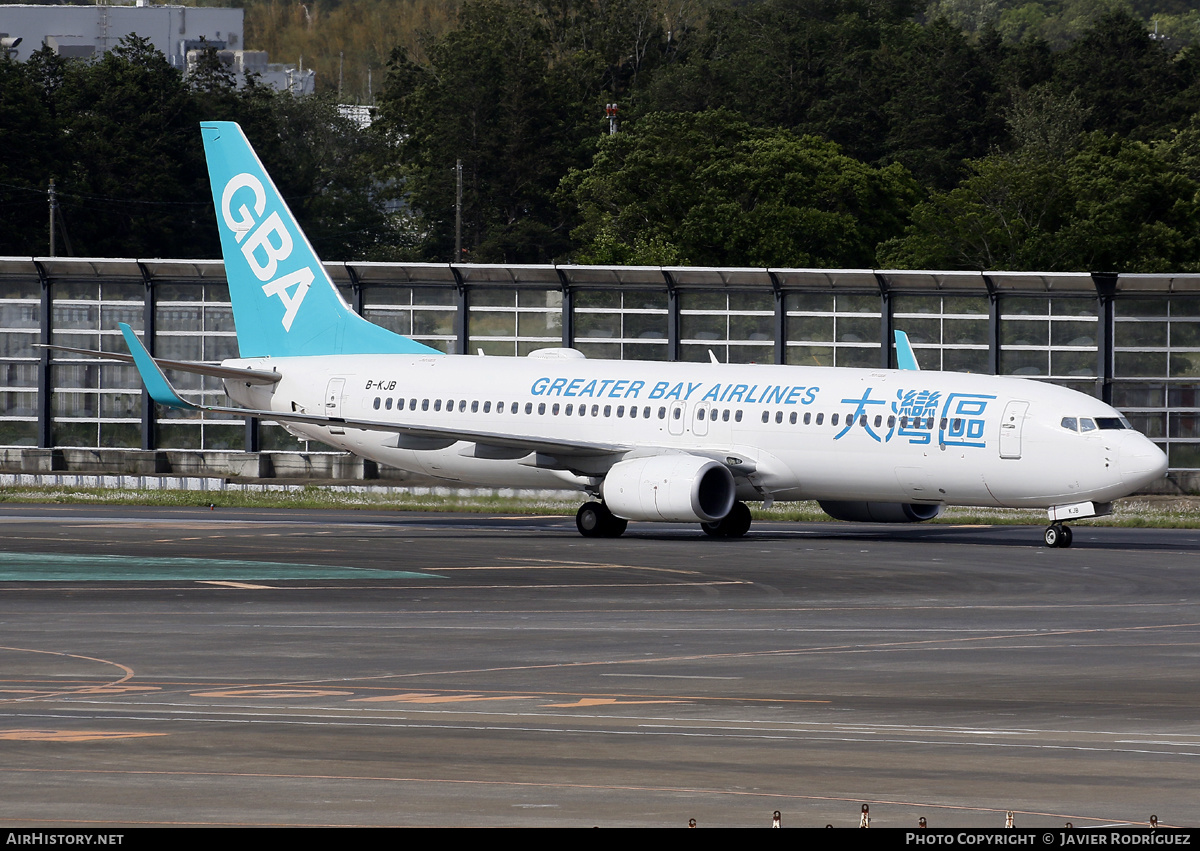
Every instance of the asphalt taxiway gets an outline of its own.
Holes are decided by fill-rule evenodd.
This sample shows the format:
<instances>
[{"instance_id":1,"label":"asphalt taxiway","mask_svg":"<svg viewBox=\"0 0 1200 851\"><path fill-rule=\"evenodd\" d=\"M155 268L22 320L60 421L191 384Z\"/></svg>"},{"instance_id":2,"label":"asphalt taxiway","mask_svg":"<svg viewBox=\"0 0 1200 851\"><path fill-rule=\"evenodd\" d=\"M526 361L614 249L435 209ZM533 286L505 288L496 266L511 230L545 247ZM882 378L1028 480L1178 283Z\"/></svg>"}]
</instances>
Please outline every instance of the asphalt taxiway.
<instances>
[{"instance_id":1,"label":"asphalt taxiway","mask_svg":"<svg viewBox=\"0 0 1200 851\"><path fill-rule=\"evenodd\" d=\"M1002 826L1010 809L1021 826L1145 824L1152 813L1169 825L1200 825L1200 682L1200 531L1076 528L1072 550L1042 547L1040 527L862 526L846 524L758 524L743 541L709 540L694 528L635 523L621 540L582 539L570 518L390 513L7 506L0 509L0 823L6 827L168 825L685 826L769 826L772 810L782 811L784 826L856 826L864 802L876 826Z\"/></svg>"}]
</instances>

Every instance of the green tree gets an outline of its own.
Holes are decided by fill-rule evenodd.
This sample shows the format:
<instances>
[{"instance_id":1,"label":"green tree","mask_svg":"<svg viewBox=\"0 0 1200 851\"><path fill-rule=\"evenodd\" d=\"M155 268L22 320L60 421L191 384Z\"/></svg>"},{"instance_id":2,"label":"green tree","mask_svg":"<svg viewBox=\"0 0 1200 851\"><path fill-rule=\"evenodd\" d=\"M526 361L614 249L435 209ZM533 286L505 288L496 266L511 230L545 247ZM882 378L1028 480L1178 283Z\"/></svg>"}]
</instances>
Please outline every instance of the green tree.
<instances>
[{"instance_id":1,"label":"green tree","mask_svg":"<svg viewBox=\"0 0 1200 851\"><path fill-rule=\"evenodd\" d=\"M879 241L900 232L917 189L901 165L877 170L842 154L835 144L785 131L756 128L727 109L700 113L649 114L601 144L591 168L570 172L559 191L564 201L575 206L582 222L573 235L584 245L578 258L587 262L676 263L711 265L870 267L874 261L874 247Z\"/></svg>"},{"instance_id":2,"label":"green tree","mask_svg":"<svg viewBox=\"0 0 1200 851\"><path fill-rule=\"evenodd\" d=\"M463 4L458 27L427 47L428 65L394 54L381 102L381 123L396 141L394 177L402 182L423 237L418 256L430 259L452 260L454 240L456 160L463 162L463 243L467 258L476 261L531 262L555 257L568 249L568 229L551 196L566 169L584 162L596 129L586 127L584 96L575 85L568 63L554 63L549 32L539 16L517 0L478 0Z\"/></svg>"},{"instance_id":3,"label":"green tree","mask_svg":"<svg viewBox=\"0 0 1200 851\"><path fill-rule=\"evenodd\" d=\"M1088 128L1145 140L1161 138L1200 108L1200 88L1196 84L1196 68L1191 61L1174 61L1166 48L1148 37L1144 23L1126 12L1119 10L1103 16L1089 32L1073 43L1056 58L1055 88L1061 93L1072 92L1092 110Z\"/></svg>"},{"instance_id":4,"label":"green tree","mask_svg":"<svg viewBox=\"0 0 1200 851\"><path fill-rule=\"evenodd\" d=\"M994 87L993 72L977 47L970 44L960 32L941 17L925 27L910 24L892 29L885 40L877 62L880 89L887 94L881 110L886 119L882 159L904 163L922 184L943 187L953 186L961 175L962 164L965 159L983 156L1004 130L1004 122L991 95Z\"/></svg>"},{"instance_id":5,"label":"green tree","mask_svg":"<svg viewBox=\"0 0 1200 851\"><path fill-rule=\"evenodd\" d=\"M216 235L198 226L204 168L197 137L198 117L181 74L147 40L130 35L94 62L65 62L62 83L55 93L57 112L63 128L64 153L59 182L74 251L79 254L127 256L212 256Z\"/></svg>"},{"instance_id":6,"label":"green tree","mask_svg":"<svg viewBox=\"0 0 1200 851\"><path fill-rule=\"evenodd\" d=\"M6 56L0 56L0 151L5 152L0 158L0 254L25 255L40 255L48 252L47 196L48 178L61 153L60 133L39 82L39 67L32 64L18 64Z\"/></svg>"},{"instance_id":7,"label":"green tree","mask_svg":"<svg viewBox=\"0 0 1200 851\"><path fill-rule=\"evenodd\" d=\"M199 72L186 81L149 43L134 36L93 62L62 59L43 49L23 65L0 62L0 140L6 152L0 162L0 253L41 254L47 250L46 187L54 177L73 252L97 256L218 257L220 250L198 124L203 120L239 121L319 251L329 258L392 258L404 236L397 218L384 212L389 193L374 175L387 147L381 133L362 129L339 114L335 103L319 98L293 98L250 81L239 87L213 53L203 58Z\"/></svg>"},{"instance_id":8,"label":"green tree","mask_svg":"<svg viewBox=\"0 0 1200 851\"><path fill-rule=\"evenodd\" d=\"M1074 150L1062 152L1030 144L1010 154L998 153L973 163L971 175L950 192L937 193L914 209L912 222L905 236L880 248L883 264L904 268L998 269L1056 271L1157 272L1200 268L1200 187L1185 147L1155 146L1093 132Z\"/></svg>"}]
</instances>

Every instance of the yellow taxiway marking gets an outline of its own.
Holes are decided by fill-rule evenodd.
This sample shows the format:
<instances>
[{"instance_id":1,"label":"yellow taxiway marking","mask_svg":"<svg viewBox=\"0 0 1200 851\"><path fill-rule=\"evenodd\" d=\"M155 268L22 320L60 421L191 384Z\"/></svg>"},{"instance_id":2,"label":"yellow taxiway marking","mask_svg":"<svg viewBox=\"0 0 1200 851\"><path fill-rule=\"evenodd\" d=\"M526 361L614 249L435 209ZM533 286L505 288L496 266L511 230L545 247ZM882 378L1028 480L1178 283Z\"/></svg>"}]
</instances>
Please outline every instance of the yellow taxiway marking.
<instances>
[{"instance_id":1,"label":"yellow taxiway marking","mask_svg":"<svg viewBox=\"0 0 1200 851\"><path fill-rule=\"evenodd\" d=\"M118 694L144 692L158 691L162 688L155 686L137 686L128 685L124 686L99 686L91 687L85 686L70 690L70 694ZM0 688L0 694L46 694L52 690L44 688ZM61 693L61 687L56 687L51 691L56 695Z\"/></svg>"},{"instance_id":2,"label":"yellow taxiway marking","mask_svg":"<svg viewBox=\"0 0 1200 851\"><path fill-rule=\"evenodd\" d=\"M434 704L458 702L475 702L532 699L537 699L533 696L518 695L504 696L486 696L475 694L451 695L442 695L431 693L405 693L394 695L384 695L353 699L349 702L398 702L420 704Z\"/></svg>"},{"instance_id":3,"label":"yellow taxiway marking","mask_svg":"<svg viewBox=\"0 0 1200 851\"><path fill-rule=\"evenodd\" d=\"M43 699L48 697L67 696L86 690L93 690L99 688L115 688L124 687L126 683L134 677L133 669L118 662L92 657L62 652L5 646L0 646L0 652L4 651L45 655L86 662L93 662L114 667L124 673L120 677L101 684L83 686L76 688L57 689L53 691L40 692L24 697L2 698L0 702L22 702Z\"/></svg>"},{"instance_id":4,"label":"yellow taxiway marking","mask_svg":"<svg viewBox=\"0 0 1200 851\"><path fill-rule=\"evenodd\" d=\"M629 705L652 704L675 704L687 702L679 700L621 700L610 698L583 698L578 701L572 703L542 704L547 708L575 708L608 705Z\"/></svg>"},{"instance_id":5,"label":"yellow taxiway marking","mask_svg":"<svg viewBox=\"0 0 1200 851\"><path fill-rule=\"evenodd\" d=\"M71 693L75 694L116 694L160 691L161 687L151 686L141 686L125 685L123 686L107 686L85 687Z\"/></svg>"},{"instance_id":6,"label":"yellow taxiway marking","mask_svg":"<svg viewBox=\"0 0 1200 851\"><path fill-rule=\"evenodd\" d=\"M244 697L276 699L281 698L296 698L342 696L347 696L354 693L350 691L311 689L283 688L267 689L240 689L199 692L193 693L191 697L207 697L240 698Z\"/></svg>"},{"instance_id":7,"label":"yellow taxiway marking","mask_svg":"<svg viewBox=\"0 0 1200 851\"><path fill-rule=\"evenodd\" d=\"M538 560L529 560L525 563L448 567L440 566L432 566L424 569L434 572L517 570L529 571L534 570L576 570L585 569L642 571L655 573L678 574L690 576L700 575L700 571L685 569L674 569L641 565L608 563L564 562L530 563Z\"/></svg>"},{"instance_id":8,"label":"yellow taxiway marking","mask_svg":"<svg viewBox=\"0 0 1200 851\"><path fill-rule=\"evenodd\" d=\"M0 740L17 741L41 741L72 742L95 741L129 738L165 736L165 733L130 732L88 731L77 731L30 729L0 731Z\"/></svg>"},{"instance_id":9,"label":"yellow taxiway marking","mask_svg":"<svg viewBox=\"0 0 1200 851\"><path fill-rule=\"evenodd\" d=\"M196 580L201 584L205 584L221 586L244 589L263 590L276 590L271 586L233 581L207 580Z\"/></svg>"}]
</instances>

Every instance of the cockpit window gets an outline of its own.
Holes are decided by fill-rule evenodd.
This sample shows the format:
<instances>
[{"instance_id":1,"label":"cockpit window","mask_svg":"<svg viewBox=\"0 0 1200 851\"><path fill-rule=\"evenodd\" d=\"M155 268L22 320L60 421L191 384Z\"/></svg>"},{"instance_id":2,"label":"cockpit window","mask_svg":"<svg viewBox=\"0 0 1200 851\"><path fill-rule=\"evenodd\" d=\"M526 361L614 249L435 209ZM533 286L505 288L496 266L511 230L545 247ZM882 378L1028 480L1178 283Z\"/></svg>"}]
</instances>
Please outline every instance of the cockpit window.
<instances>
[{"instance_id":1,"label":"cockpit window","mask_svg":"<svg viewBox=\"0 0 1200 851\"><path fill-rule=\"evenodd\" d=\"M1060 424L1064 429L1086 433L1097 429L1104 430L1132 430L1134 426L1124 417L1105 417L1087 418L1063 417Z\"/></svg>"}]
</instances>

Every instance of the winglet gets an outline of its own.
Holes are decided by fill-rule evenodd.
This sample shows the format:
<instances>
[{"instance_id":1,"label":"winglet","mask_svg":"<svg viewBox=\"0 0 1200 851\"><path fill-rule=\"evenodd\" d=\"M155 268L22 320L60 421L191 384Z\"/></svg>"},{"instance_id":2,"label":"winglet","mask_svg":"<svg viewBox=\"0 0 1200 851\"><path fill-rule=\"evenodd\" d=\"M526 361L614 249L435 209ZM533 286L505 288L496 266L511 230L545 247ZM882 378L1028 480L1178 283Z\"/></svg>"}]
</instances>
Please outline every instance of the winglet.
<instances>
[{"instance_id":1,"label":"winglet","mask_svg":"<svg viewBox=\"0 0 1200 851\"><path fill-rule=\"evenodd\" d=\"M920 368L906 333L900 330L894 330L894 336L895 340L898 370L919 371Z\"/></svg>"},{"instance_id":2,"label":"winglet","mask_svg":"<svg viewBox=\"0 0 1200 851\"><path fill-rule=\"evenodd\" d=\"M176 392L161 370L128 324L121 322L119 326L140 375L151 397L156 403L169 407L198 410L197 406L182 399Z\"/></svg>"}]
</instances>

